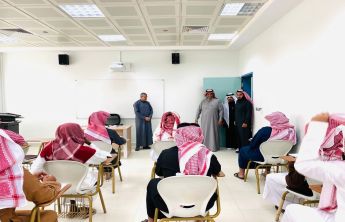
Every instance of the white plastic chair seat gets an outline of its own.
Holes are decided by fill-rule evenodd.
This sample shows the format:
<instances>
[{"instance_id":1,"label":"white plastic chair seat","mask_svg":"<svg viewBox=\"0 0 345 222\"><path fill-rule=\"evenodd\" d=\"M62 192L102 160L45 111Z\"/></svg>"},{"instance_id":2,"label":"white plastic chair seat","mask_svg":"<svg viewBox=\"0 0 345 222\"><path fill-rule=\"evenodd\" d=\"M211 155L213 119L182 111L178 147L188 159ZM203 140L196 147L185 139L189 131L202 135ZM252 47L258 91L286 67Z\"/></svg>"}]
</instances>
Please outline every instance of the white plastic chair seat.
<instances>
[{"instance_id":1,"label":"white plastic chair seat","mask_svg":"<svg viewBox=\"0 0 345 222\"><path fill-rule=\"evenodd\" d=\"M44 165L44 169L47 173L56 177L57 181L58 181L62 184L70 184L72 185L70 189L64 193L67 194L75 194L82 193L81 189L81 185L84 180L86 177L89 169L88 165L83 164L79 162L66 160L58 160L54 161L47 161Z\"/></svg>"},{"instance_id":2,"label":"white plastic chair seat","mask_svg":"<svg viewBox=\"0 0 345 222\"><path fill-rule=\"evenodd\" d=\"M110 153L112 151L112 147L111 144L106 143L102 141L89 141L93 144L98 148L103 151Z\"/></svg>"},{"instance_id":3,"label":"white plastic chair seat","mask_svg":"<svg viewBox=\"0 0 345 222\"><path fill-rule=\"evenodd\" d=\"M188 217L205 216L207 213L206 208L209 201L212 196L216 191L217 187L217 182L214 178L206 176L176 176L174 177L169 177L161 180L158 184L158 191L168 208L169 213L161 212L168 218L177 217L181 217L185 218Z\"/></svg>"},{"instance_id":4,"label":"white plastic chair seat","mask_svg":"<svg viewBox=\"0 0 345 222\"><path fill-rule=\"evenodd\" d=\"M261 164L273 164L271 165L281 164L285 162L279 157L284 156L286 156L293 146L293 143L289 141L283 140L273 140L271 141L267 141L263 142L260 146L260 151L263 157L264 157L264 161L263 162L257 161L253 161Z\"/></svg>"},{"instance_id":5,"label":"white plastic chair seat","mask_svg":"<svg viewBox=\"0 0 345 222\"><path fill-rule=\"evenodd\" d=\"M163 150L168 149L172 147L176 146L176 142L174 141L156 141L152 146L152 152L151 154L153 161L157 161L158 158L160 154Z\"/></svg>"}]
</instances>

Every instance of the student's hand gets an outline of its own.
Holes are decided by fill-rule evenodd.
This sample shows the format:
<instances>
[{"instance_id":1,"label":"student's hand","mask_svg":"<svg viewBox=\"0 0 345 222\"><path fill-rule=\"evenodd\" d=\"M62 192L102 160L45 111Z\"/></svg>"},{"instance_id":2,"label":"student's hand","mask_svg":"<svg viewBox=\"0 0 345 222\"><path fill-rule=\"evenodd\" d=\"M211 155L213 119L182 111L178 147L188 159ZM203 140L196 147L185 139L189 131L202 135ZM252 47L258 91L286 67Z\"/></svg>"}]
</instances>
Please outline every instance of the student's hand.
<instances>
[{"instance_id":1,"label":"student's hand","mask_svg":"<svg viewBox=\"0 0 345 222\"><path fill-rule=\"evenodd\" d=\"M145 119L144 117L145 121L150 121L150 117L145 117Z\"/></svg>"},{"instance_id":2,"label":"student's hand","mask_svg":"<svg viewBox=\"0 0 345 222\"><path fill-rule=\"evenodd\" d=\"M30 145L26 142L20 146L24 149L30 147Z\"/></svg>"},{"instance_id":3,"label":"student's hand","mask_svg":"<svg viewBox=\"0 0 345 222\"><path fill-rule=\"evenodd\" d=\"M249 126L245 123L243 123L242 126L242 128L247 128Z\"/></svg>"},{"instance_id":4,"label":"student's hand","mask_svg":"<svg viewBox=\"0 0 345 222\"><path fill-rule=\"evenodd\" d=\"M45 175L44 177L43 175L42 182L49 182L47 181L56 182L57 181L56 177L51 175Z\"/></svg>"},{"instance_id":5,"label":"student's hand","mask_svg":"<svg viewBox=\"0 0 345 222\"><path fill-rule=\"evenodd\" d=\"M217 176L218 177L225 177L225 176L224 172L220 171Z\"/></svg>"},{"instance_id":6,"label":"student's hand","mask_svg":"<svg viewBox=\"0 0 345 222\"><path fill-rule=\"evenodd\" d=\"M223 121L221 120L219 120L218 123L218 125L221 125L219 126L223 125Z\"/></svg>"},{"instance_id":7,"label":"student's hand","mask_svg":"<svg viewBox=\"0 0 345 222\"><path fill-rule=\"evenodd\" d=\"M46 175L47 177L47 173L46 173L42 171L42 172L35 173L32 175L36 176L39 180L42 180Z\"/></svg>"},{"instance_id":8,"label":"student's hand","mask_svg":"<svg viewBox=\"0 0 345 222\"><path fill-rule=\"evenodd\" d=\"M328 122L329 118L329 113L321 113L319 114L318 114L313 117L312 117L311 121L327 122Z\"/></svg>"}]
</instances>

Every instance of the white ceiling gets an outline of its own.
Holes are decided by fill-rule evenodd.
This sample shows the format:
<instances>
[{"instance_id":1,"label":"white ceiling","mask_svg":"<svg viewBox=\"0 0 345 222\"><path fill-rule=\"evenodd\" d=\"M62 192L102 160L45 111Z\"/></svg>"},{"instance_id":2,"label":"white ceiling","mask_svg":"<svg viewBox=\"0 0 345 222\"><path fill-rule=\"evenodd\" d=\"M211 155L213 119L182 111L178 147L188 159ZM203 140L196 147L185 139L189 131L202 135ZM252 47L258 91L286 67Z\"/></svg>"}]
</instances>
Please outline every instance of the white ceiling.
<instances>
[{"instance_id":1,"label":"white ceiling","mask_svg":"<svg viewBox=\"0 0 345 222\"><path fill-rule=\"evenodd\" d=\"M0 29L13 28L21 28L33 34L21 34L17 36L18 40L10 43L0 43L0 47L91 47L132 46L203 46L228 46L230 41L208 41L208 36L213 33L227 33L240 32L254 16L219 16L225 3L235 2L256 3L264 3L268 0L0 0ZM59 8L58 4L96 4L104 14L106 18L72 18ZM125 37L127 41L115 42L104 42L98 38L98 35L110 35L119 33ZM183 33L183 26L208 26L208 31L201 33ZM8 32L0 31L8 36Z\"/></svg>"}]
</instances>

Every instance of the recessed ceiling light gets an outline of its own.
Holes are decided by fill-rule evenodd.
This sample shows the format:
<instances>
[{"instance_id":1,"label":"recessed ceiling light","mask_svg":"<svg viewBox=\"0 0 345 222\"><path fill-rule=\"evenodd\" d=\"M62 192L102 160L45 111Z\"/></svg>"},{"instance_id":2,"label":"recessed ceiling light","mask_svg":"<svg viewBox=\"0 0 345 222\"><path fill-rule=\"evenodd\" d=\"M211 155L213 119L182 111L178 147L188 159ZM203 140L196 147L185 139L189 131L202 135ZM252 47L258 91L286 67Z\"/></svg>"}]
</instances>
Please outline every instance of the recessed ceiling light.
<instances>
[{"instance_id":1,"label":"recessed ceiling light","mask_svg":"<svg viewBox=\"0 0 345 222\"><path fill-rule=\"evenodd\" d=\"M13 43L17 42L17 38L11 37L0 33L0 43Z\"/></svg>"},{"instance_id":2,"label":"recessed ceiling light","mask_svg":"<svg viewBox=\"0 0 345 222\"><path fill-rule=\"evenodd\" d=\"M124 41L126 41L125 37L122 35L98 35L99 38L104 41L109 42Z\"/></svg>"},{"instance_id":3,"label":"recessed ceiling light","mask_svg":"<svg viewBox=\"0 0 345 222\"><path fill-rule=\"evenodd\" d=\"M234 16L238 14L241 11L242 7L246 4L244 3L228 3L230 4L226 4L223 9L221 13L221 16Z\"/></svg>"},{"instance_id":4,"label":"recessed ceiling light","mask_svg":"<svg viewBox=\"0 0 345 222\"><path fill-rule=\"evenodd\" d=\"M105 17L104 15L98 7L94 4L73 4L75 5L69 4L63 4L58 6L68 14L73 17L78 17L83 18L87 17L91 18L98 17Z\"/></svg>"},{"instance_id":5,"label":"recessed ceiling light","mask_svg":"<svg viewBox=\"0 0 345 222\"><path fill-rule=\"evenodd\" d=\"M225 41L223 40L230 41L234 37L236 33L233 33L229 34L210 34L208 40L215 41L221 40Z\"/></svg>"}]
</instances>

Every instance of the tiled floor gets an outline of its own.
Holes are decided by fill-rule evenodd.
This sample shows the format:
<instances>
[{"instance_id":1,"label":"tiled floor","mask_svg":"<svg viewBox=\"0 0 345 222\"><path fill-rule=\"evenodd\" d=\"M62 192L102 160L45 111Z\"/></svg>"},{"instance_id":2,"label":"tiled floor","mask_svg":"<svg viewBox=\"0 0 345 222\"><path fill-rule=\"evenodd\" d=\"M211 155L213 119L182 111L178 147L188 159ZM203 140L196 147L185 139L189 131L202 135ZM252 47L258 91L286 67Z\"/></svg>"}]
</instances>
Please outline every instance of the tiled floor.
<instances>
[{"instance_id":1,"label":"tiled floor","mask_svg":"<svg viewBox=\"0 0 345 222\"><path fill-rule=\"evenodd\" d=\"M116 175L116 194L111 194L111 182L106 182L103 188L103 193L108 212L103 215L99 198L94 201L94 205L98 213L92 218L97 222L112 222L116 221L123 222L139 222L146 217L145 197L146 193L146 186L149 180L152 167L152 162L149 156L149 151L141 151L137 152L133 152L129 158L122 160L122 172L124 181L120 182L117 172ZM255 177L252 170L249 175L249 179L246 183L234 177L233 173L237 171L237 154L231 150L223 150L216 153L226 177L219 179L221 202L221 215L215 220L221 222L274 222L275 209L271 204L264 202L261 195L256 194ZM72 221L64 219L60 221ZM263 184L260 186L263 188Z\"/></svg>"}]
</instances>

